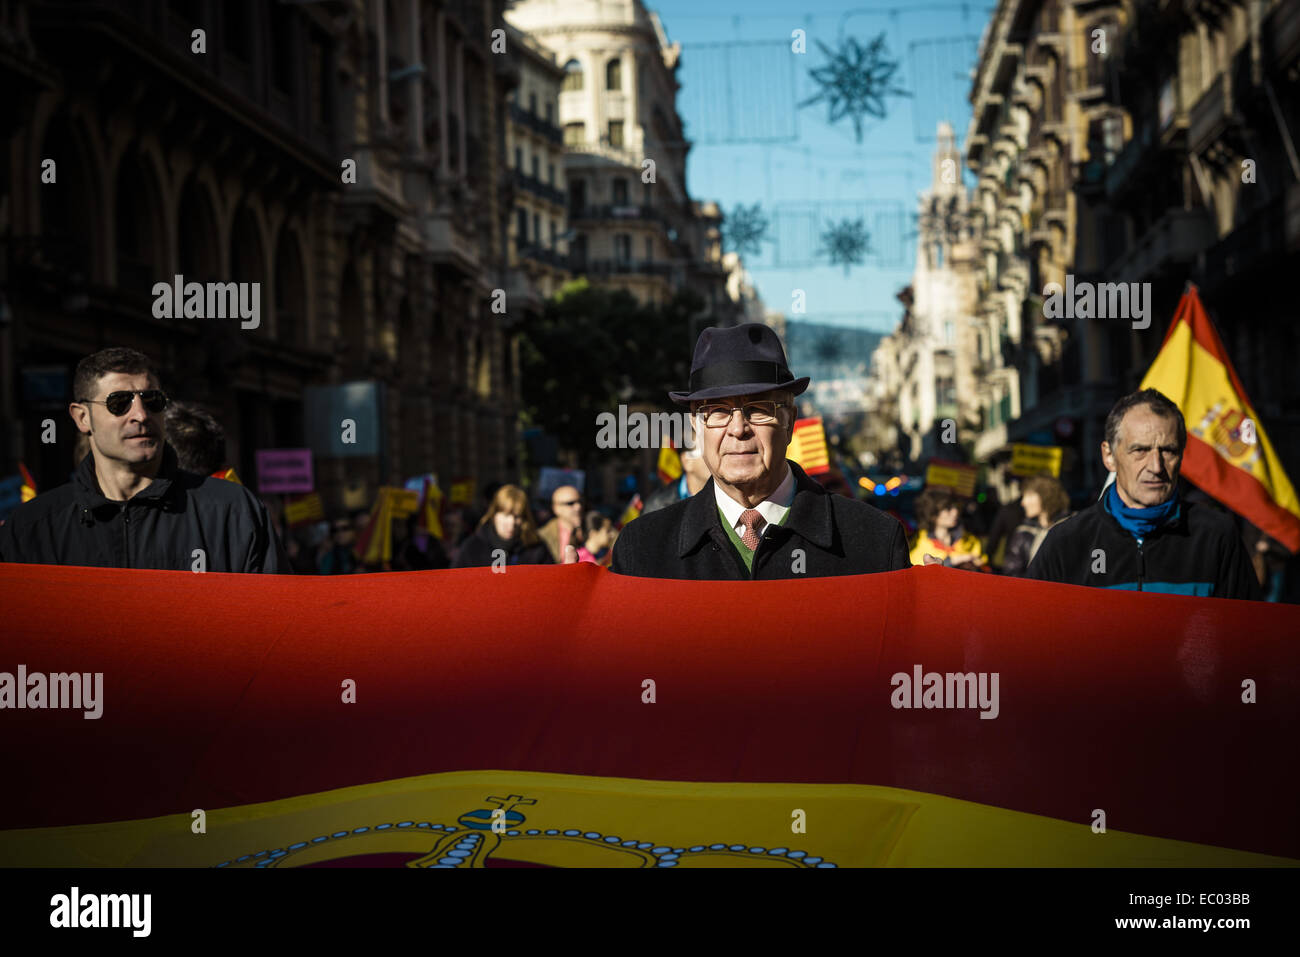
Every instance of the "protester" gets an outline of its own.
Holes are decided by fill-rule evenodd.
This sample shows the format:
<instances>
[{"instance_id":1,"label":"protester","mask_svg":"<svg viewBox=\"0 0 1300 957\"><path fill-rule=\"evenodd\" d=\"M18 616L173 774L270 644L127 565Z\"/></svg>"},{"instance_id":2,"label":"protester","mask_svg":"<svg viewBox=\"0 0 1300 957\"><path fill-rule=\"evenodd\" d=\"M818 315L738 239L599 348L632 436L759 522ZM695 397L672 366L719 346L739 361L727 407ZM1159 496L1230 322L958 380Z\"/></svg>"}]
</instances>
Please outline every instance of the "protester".
<instances>
[{"instance_id":1,"label":"protester","mask_svg":"<svg viewBox=\"0 0 1300 957\"><path fill-rule=\"evenodd\" d=\"M677 450L682 469L682 474L677 481L670 482L650 495L645 501L640 517L659 510L696 494L704 487L710 476L702 454L698 436L694 442L694 447Z\"/></svg>"},{"instance_id":2,"label":"protester","mask_svg":"<svg viewBox=\"0 0 1300 957\"><path fill-rule=\"evenodd\" d=\"M1107 417L1101 451L1103 463L1115 478L1100 500L1050 530L1028 569L1028 577L1041 580L1119 589L1254 600L1261 598L1259 582L1231 517L1180 496L1178 482L1187 429L1179 408L1158 390L1146 389L1120 398Z\"/></svg>"},{"instance_id":3,"label":"protester","mask_svg":"<svg viewBox=\"0 0 1300 957\"><path fill-rule=\"evenodd\" d=\"M91 451L78 465L73 480L20 505L0 529L0 561L135 568L195 570L199 562L203 571L291 573L288 561L265 507L243 485L182 470L176 452L166 441L164 411L170 402L148 357L132 349L114 347L90 355L77 364L69 413L80 432L89 436Z\"/></svg>"},{"instance_id":4,"label":"protester","mask_svg":"<svg viewBox=\"0 0 1300 957\"><path fill-rule=\"evenodd\" d=\"M551 501L553 518L540 528L539 535L556 563L563 562L566 546L571 545L577 546L583 543L583 508L581 492L576 488L568 485L557 488L553 493Z\"/></svg>"},{"instance_id":5,"label":"protester","mask_svg":"<svg viewBox=\"0 0 1300 957\"><path fill-rule=\"evenodd\" d=\"M354 549L356 541L356 533L353 523L347 518L341 517L334 520L332 524L332 536L330 548L322 555L318 562L320 575L352 574L358 570L358 562Z\"/></svg>"},{"instance_id":6,"label":"protester","mask_svg":"<svg viewBox=\"0 0 1300 957\"><path fill-rule=\"evenodd\" d=\"M1012 533L1026 520L1021 502L1021 483L1017 480L1012 480L1009 484L1007 494L1001 501L984 544L985 554L989 556L994 568L1000 570L1004 564L1006 552Z\"/></svg>"},{"instance_id":7,"label":"protester","mask_svg":"<svg viewBox=\"0 0 1300 957\"><path fill-rule=\"evenodd\" d=\"M830 494L785 457L796 415L793 399L808 387L808 377L796 379L788 368L785 352L775 332L764 324L746 323L732 328L705 328L696 343L688 391L669 393L674 402L690 406L710 479L699 493L627 524L614 547L611 570L624 575L672 579L719 580L821 577L889 571L908 567L906 541L901 524L865 503Z\"/></svg>"},{"instance_id":8,"label":"protester","mask_svg":"<svg viewBox=\"0 0 1300 957\"><path fill-rule=\"evenodd\" d=\"M449 568L451 564L441 542L434 536L419 527L419 514L412 514L403 521L394 525L394 570L405 570L418 571ZM398 524L402 526L401 546L399 551Z\"/></svg>"},{"instance_id":9,"label":"protester","mask_svg":"<svg viewBox=\"0 0 1300 957\"><path fill-rule=\"evenodd\" d=\"M1002 568L1003 574L1023 577L1050 529L1068 517L1070 505L1069 496L1060 482L1049 476L1035 476L1025 482L1021 502L1025 521L1018 526L1009 539Z\"/></svg>"},{"instance_id":10,"label":"protester","mask_svg":"<svg viewBox=\"0 0 1300 957\"><path fill-rule=\"evenodd\" d=\"M227 467L224 429L211 413L195 405L170 400L164 414L164 418L168 443L176 450L181 469L203 475L212 475Z\"/></svg>"},{"instance_id":11,"label":"protester","mask_svg":"<svg viewBox=\"0 0 1300 957\"><path fill-rule=\"evenodd\" d=\"M579 562L587 562L607 567L612 554L611 549L618 537L618 530L612 520L599 512L591 511L584 520L585 542L577 550Z\"/></svg>"},{"instance_id":12,"label":"protester","mask_svg":"<svg viewBox=\"0 0 1300 957\"><path fill-rule=\"evenodd\" d=\"M913 565L942 564L951 567L987 570L987 562L978 536L965 530L962 523L963 498L943 487L931 487L922 491L917 500L918 532L909 556Z\"/></svg>"},{"instance_id":13,"label":"protester","mask_svg":"<svg viewBox=\"0 0 1300 957\"><path fill-rule=\"evenodd\" d=\"M550 552L542 541L530 511L527 493L515 485L503 485L497 491L477 530L465 540L461 547L455 564L456 568L526 564L554 564Z\"/></svg>"}]
</instances>

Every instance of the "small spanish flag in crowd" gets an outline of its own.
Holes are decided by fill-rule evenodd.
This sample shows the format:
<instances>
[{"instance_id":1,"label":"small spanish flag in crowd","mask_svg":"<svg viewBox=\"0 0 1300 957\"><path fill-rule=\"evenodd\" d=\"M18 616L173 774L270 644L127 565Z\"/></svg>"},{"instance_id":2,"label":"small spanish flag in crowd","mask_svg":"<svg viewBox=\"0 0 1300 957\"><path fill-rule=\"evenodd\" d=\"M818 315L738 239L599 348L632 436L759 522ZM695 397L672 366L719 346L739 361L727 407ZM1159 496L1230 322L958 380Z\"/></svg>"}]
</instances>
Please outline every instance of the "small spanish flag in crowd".
<instances>
[{"instance_id":1,"label":"small spanish flag in crowd","mask_svg":"<svg viewBox=\"0 0 1300 957\"><path fill-rule=\"evenodd\" d=\"M236 470L233 468L219 469L210 476L238 484L243 484L236 474Z\"/></svg>"},{"instance_id":2,"label":"small spanish flag in crowd","mask_svg":"<svg viewBox=\"0 0 1300 957\"><path fill-rule=\"evenodd\" d=\"M1187 442L1180 474L1294 552L1300 551L1300 501L1277 456L1193 284L1188 284L1160 351L1141 383L1141 389L1155 388L1178 405L1186 421Z\"/></svg>"},{"instance_id":3,"label":"small spanish flag in crowd","mask_svg":"<svg viewBox=\"0 0 1300 957\"><path fill-rule=\"evenodd\" d=\"M619 520L619 527L622 527L639 516L643 510L644 504L639 493L634 495Z\"/></svg>"},{"instance_id":4,"label":"small spanish flag in crowd","mask_svg":"<svg viewBox=\"0 0 1300 957\"><path fill-rule=\"evenodd\" d=\"M830 471L829 459L823 424L821 416L796 420L795 426L787 457L798 464L811 476Z\"/></svg>"},{"instance_id":5,"label":"small spanish flag in crowd","mask_svg":"<svg viewBox=\"0 0 1300 957\"><path fill-rule=\"evenodd\" d=\"M660 451L657 466L658 477L663 485L680 479L683 470L678 452L670 442L666 440Z\"/></svg>"},{"instance_id":6,"label":"small spanish flag in crowd","mask_svg":"<svg viewBox=\"0 0 1300 957\"><path fill-rule=\"evenodd\" d=\"M22 484L20 490L20 499L22 503L26 503L35 497L37 493L37 487L34 479L29 471L24 464L20 462L19 467L22 480Z\"/></svg>"}]
</instances>

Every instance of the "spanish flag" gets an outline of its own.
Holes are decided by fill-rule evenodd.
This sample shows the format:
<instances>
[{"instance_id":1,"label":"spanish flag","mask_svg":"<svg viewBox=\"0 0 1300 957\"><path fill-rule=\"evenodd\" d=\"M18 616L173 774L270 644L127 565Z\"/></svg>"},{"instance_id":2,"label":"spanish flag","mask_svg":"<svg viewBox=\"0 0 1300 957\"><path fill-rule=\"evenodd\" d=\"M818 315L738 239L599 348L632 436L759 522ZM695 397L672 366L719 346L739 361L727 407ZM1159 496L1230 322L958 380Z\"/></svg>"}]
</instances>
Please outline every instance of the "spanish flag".
<instances>
[{"instance_id":1,"label":"spanish flag","mask_svg":"<svg viewBox=\"0 0 1300 957\"><path fill-rule=\"evenodd\" d=\"M29 471L24 464L20 462L19 468L22 479L22 484L20 488L20 502L25 503L37 496L37 487L34 479Z\"/></svg>"},{"instance_id":2,"label":"spanish flag","mask_svg":"<svg viewBox=\"0 0 1300 957\"><path fill-rule=\"evenodd\" d=\"M457 869L515 866L842 868L848 866L1300 866L1300 763L1286 756L1300 730L1300 642L1296 606L1103 590L923 567L875 575L764 582L761 618L736 612L753 601L753 583L643 580L616 575L589 564L375 574L330 578L0 564L0 600L7 611L0 670L0 767L15 770L0 792L0 866L187 866L238 869L363 866ZM935 609L963 608L961 627ZM85 629L84 608L98 611L93 635Z\"/></svg>"},{"instance_id":3,"label":"spanish flag","mask_svg":"<svg viewBox=\"0 0 1300 957\"><path fill-rule=\"evenodd\" d=\"M1294 552L1300 551L1300 501L1277 456L1218 335L1201 302L1196 287L1189 283L1158 355L1141 383L1141 388L1155 388L1178 405L1186 421L1188 435L1181 473L1190 481Z\"/></svg>"},{"instance_id":4,"label":"spanish flag","mask_svg":"<svg viewBox=\"0 0 1300 957\"><path fill-rule=\"evenodd\" d=\"M212 474L211 477L233 482L236 484L243 484L237 475L236 470L233 468L220 469Z\"/></svg>"},{"instance_id":5,"label":"spanish flag","mask_svg":"<svg viewBox=\"0 0 1300 957\"><path fill-rule=\"evenodd\" d=\"M680 479L683 471L679 454L670 441L665 440L664 444L660 451L657 466L658 478L663 485Z\"/></svg>"},{"instance_id":6,"label":"spanish flag","mask_svg":"<svg viewBox=\"0 0 1300 957\"><path fill-rule=\"evenodd\" d=\"M619 520L619 527L621 528L631 521L639 517L644 509L644 503L639 493L635 493Z\"/></svg>"}]
</instances>

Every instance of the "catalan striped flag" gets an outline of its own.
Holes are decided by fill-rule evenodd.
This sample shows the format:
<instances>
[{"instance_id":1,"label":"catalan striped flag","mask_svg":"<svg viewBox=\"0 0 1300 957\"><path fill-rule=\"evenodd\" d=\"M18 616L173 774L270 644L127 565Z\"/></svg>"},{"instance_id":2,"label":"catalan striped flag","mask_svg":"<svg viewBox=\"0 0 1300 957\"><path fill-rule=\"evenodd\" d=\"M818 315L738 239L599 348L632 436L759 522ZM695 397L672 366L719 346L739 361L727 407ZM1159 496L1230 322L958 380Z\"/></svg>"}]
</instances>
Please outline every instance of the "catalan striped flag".
<instances>
[{"instance_id":1,"label":"catalan striped flag","mask_svg":"<svg viewBox=\"0 0 1300 957\"><path fill-rule=\"evenodd\" d=\"M21 781L0 789L0 866L191 866L242 869L312 866L480 867L529 866L832 868L850 866L1300 866L1300 767L1285 746L1300 736L1300 650L1300 609L1287 605L1110 591L923 566L885 574L764 582L762 618L736 612L753 601L752 582L659 581L618 576L588 564L347 576L195 575L190 572L0 564L0 599L7 613L0 673L0 768L21 769ZM95 720L84 720L92 702L69 694L97 674L102 678ZM194 836L193 810L206 811L206 834ZM97 609L94 633L85 630L84 608ZM1260 689L1243 705L1243 675ZM67 707L46 710L56 693Z\"/></svg>"},{"instance_id":2,"label":"catalan striped flag","mask_svg":"<svg viewBox=\"0 0 1300 957\"><path fill-rule=\"evenodd\" d=\"M1294 552L1300 551L1300 500L1269 440L1265 430L1200 299L1196 286L1189 283L1159 352L1142 381L1141 388L1155 388L1178 405L1187 423L1187 443L1180 473L1190 481Z\"/></svg>"},{"instance_id":3,"label":"catalan striped flag","mask_svg":"<svg viewBox=\"0 0 1300 957\"><path fill-rule=\"evenodd\" d=\"M793 435L787 453L787 458L799 464L807 474L812 475L830 472L830 465L828 451L823 424L821 417L813 417L796 420Z\"/></svg>"}]
</instances>

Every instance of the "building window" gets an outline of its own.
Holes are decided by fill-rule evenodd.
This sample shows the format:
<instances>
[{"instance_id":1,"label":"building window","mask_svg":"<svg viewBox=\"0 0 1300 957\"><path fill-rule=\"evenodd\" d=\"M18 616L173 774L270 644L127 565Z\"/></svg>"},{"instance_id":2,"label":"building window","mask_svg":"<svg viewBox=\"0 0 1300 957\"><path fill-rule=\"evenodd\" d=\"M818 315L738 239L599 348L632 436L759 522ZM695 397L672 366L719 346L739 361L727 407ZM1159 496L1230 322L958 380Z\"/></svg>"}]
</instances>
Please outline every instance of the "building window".
<instances>
[{"instance_id":1,"label":"building window","mask_svg":"<svg viewBox=\"0 0 1300 957\"><path fill-rule=\"evenodd\" d=\"M582 122L567 123L564 128L564 144L566 147L577 148L585 145L585 124Z\"/></svg>"},{"instance_id":2,"label":"building window","mask_svg":"<svg viewBox=\"0 0 1300 957\"><path fill-rule=\"evenodd\" d=\"M548 163L548 184L553 187L555 184L555 167L554 163Z\"/></svg>"},{"instance_id":3,"label":"building window","mask_svg":"<svg viewBox=\"0 0 1300 957\"><path fill-rule=\"evenodd\" d=\"M531 162L531 167L532 177L536 180L540 181L540 160L538 156L534 155Z\"/></svg>"},{"instance_id":4,"label":"building window","mask_svg":"<svg viewBox=\"0 0 1300 957\"><path fill-rule=\"evenodd\" d=\"M553 104L548 102L546 105L545 113L545 117L547 124L554 124L554 111Z\"/></svg>"},{"instance_id":5,"label":"building window","mask_svg":"<svg viewBox=\"0 0 1300 957\"><path fill-rule=\"evenodd\" d=\"M549 225L549 248L553 251L557 248L558 232L556 222L552 220Z\"/></svg>"},{"instance_id":6,"label":"building window","mask_svg":"<svg viewBox=\"0 0 1300 957\"><path fill-rule=\"evenodd\" d=\"M955 345L955 324L951 321L946 321L944 324L944 340L947 345Z\"/></svg>"},{"instance_id":7,"label":"building window","mask_svg":"<svg viewBox=\"0 0 1300 957\"><path fill-rule=\"evenodd\" d=\"M615 58L609 61L606 66L606 86L607 90L612 90L621 91L622 87L621 76L621 59Z\"/></svg>"},{"instance_id":8,"label":"building window","mask_svg":"<svg viewBox=\"0 0 1300 957\"><path fill-rule=\"evenodd\" d=\"M271 12L271 26L274 54L272 64L272 81L275 88L280 92L287 94L292 93L294 73L294 59L293 36L294 31L293 12L290 8L275 6Z\"/></svg>"},{"instance_id":9,"label":"building window","mask_svg":"<svg viewBox=\"0 0 1300 957\"><path fill-rule=\"evenodd\" d=\"M623 120L610 120L608 126L608 134L609 146L617 148L622 148L624 143L623 136Z\"/></svg>"},{"instance_id":10,"label":"building window","mask_svg":"<svg viewBox=\"0 0 1300 957\"><path fill-rule=\"evenodd\" d=\"M628 184L626 178L615 178L612 182L612 200L614 205L619 206L625 206L628 202Z\"/></svg>"},{"instance_id":11,"label":"building window","mask_svg":"<svg viewBox=\"0 0 1300 957\"><path fill-rule=\"evenodd\" d=\"M533 243L536 245L540 245L541 238L540 227L540 219L539 214L534 213L532 218L533 222Z\"/></svg>"},{"instance_id":12,"label":"building window","mask_svg":"<svg viewBox=\"0 0 1300 957\"><path fill-rule=\"evenodd\" d=\"M942 269L944 261L943 252L943 247L941 243L935 243L933 246L933 261L935 269Z\"/></svg>"},{"instance_id":13,"label":"building window","mask_svg":"<svg viewBox=\"0 0 1300 957\"><path fill-rule=\"evenodd\" d=\"M615 252L617 261L621 263L629 263L631 259L631 237L627 234L616 234L614 238L615 240Z\"/></svg>"},{"instance_id":14,"label":"building window","mask_svg":"<svg viewBox=\"0 0 1300 957\"><path fill-rule=\"evenodd\" d=\"M514 152L514 162L515 168L522 171L523 167L523 160L522 149L523 148L516 146Z\"/></svg>"},{"instance_id":15,"label":"building window","mask_svg":"<svg viewBox=\"0 0 1300 957\"><path fill-rule=\"evenodd\" d=\"M652 196L651 183L647 182L643 184L643 204L648 207L652 205Z\"/></svg>"},{"instance_id":16,"label":"building window","mask_svg":"<svg viewBox=\"0 0 1300 957\"><path fill-rule=\"evenodd\" d=\"M537 115L537 97L535 93L529 93L529 112L533 115Z\"/></svg>"},{"instance_id":17,"label":"building window","mask_svg":"<svg viewBox=\"0 0 1300 957\"><path fill-rule=\"evenodd\" d=\"M654 262L653 247L653 241L651 237L647 236L644 241L645 247L645 262Z\"/></svg>"},{"instance_id":18,"label":"building window","mask_svg":"<svg viewBox=\"0 0 1300 957\"><path fill-rule=\"evenodd\" d=\"M527 227L528 223L526 210L522 209L517 209L516 238L516 247L517 251L522 250L527 244Z\"/></svg>"},{"instance_id":19,"label":"building window","mask_svg":"<svg viewBox=\"0 0 1300 957\"><path fill-rule=\"evenodd\" d=\"M582 90L584 86L582 66L576 58L567 62L565 66L565 76L562 88L563 91L569 91Z\"/></svg>"},{"instance_id":20,"label":"building window","mask_svg":"<svg viewBox=\"0 0 1300 957\"><path fill-rule=\"evenodd\" d=\"M583 179L576 179L570 184L569 195L569 207L571 216L576 217L582 215L586 205L586 181Z\"/></svg>"},{"instance_id":21,"label":"building window","mask_svg":"<svg viewBox=\"0 0 1300 957\"><path fill-rule=\"evenodd\" d=\"M319 32L313 31L309 43L309 70L311 113L313 121L320 125L328 125L332 109L327 66L327 42Z\"/></svg>"},{"instance_id":22,"label":"building window","mask_svg":"<svg viewBox=\"0 0 1300 957\"><path fill-rule=\"evenodd\" d=\"M225 49L248 63L252 57L252 21L246 0L234 0L223 5L224 23L223 36Z\"/></svg>"}]
</instances>

